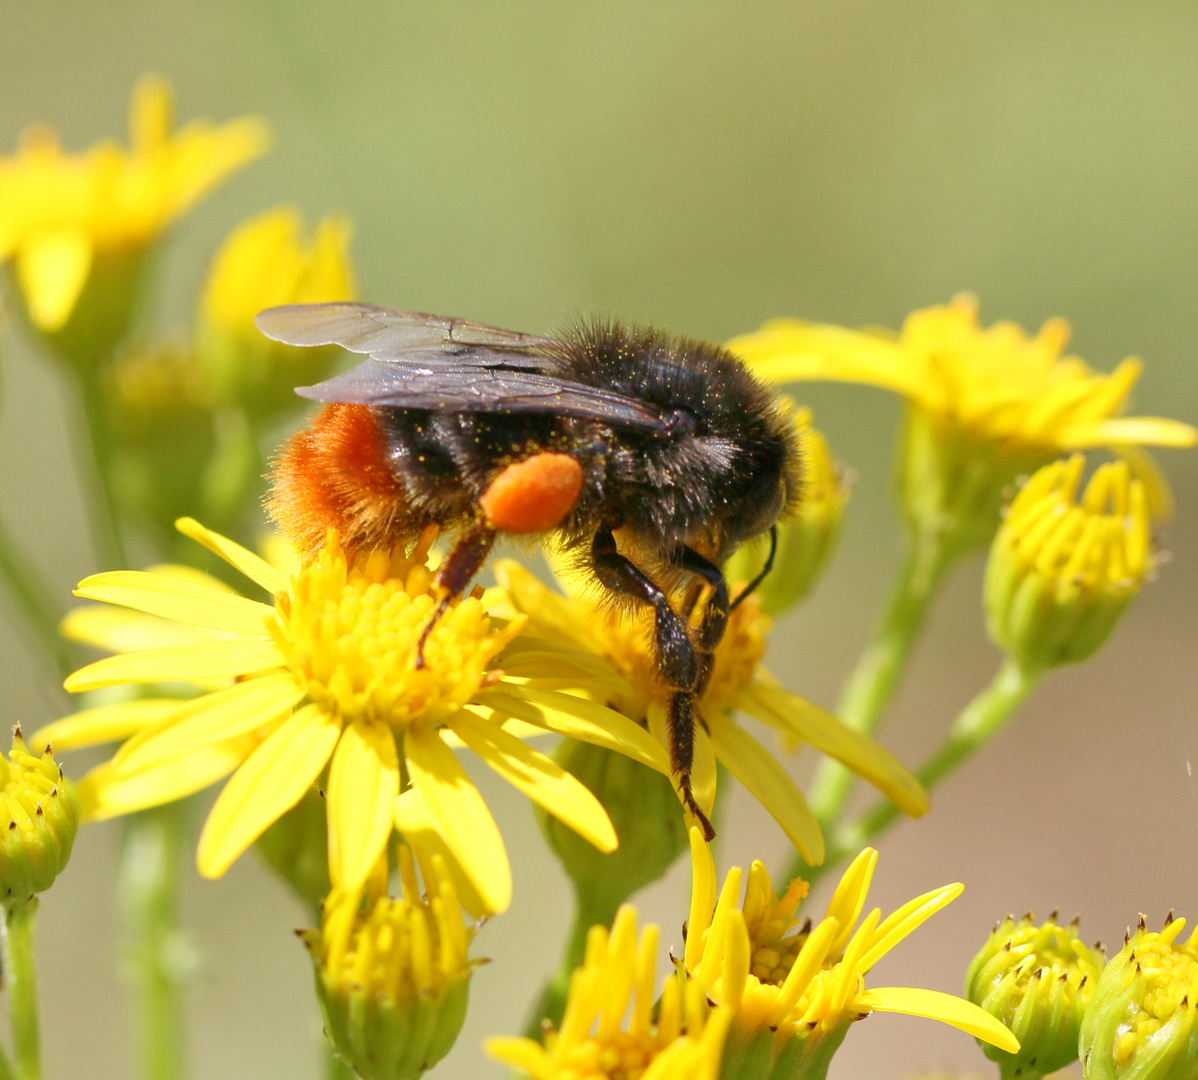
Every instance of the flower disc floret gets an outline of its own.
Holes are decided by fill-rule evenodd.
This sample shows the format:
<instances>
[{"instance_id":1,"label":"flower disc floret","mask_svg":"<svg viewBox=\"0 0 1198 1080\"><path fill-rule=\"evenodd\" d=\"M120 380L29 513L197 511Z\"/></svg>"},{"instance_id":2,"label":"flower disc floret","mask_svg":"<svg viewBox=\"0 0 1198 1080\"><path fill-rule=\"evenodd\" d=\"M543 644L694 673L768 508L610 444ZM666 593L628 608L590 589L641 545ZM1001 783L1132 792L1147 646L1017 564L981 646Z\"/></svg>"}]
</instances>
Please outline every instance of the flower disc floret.
<instances>
[{"instance_id":1,"label":"flower disc floret","mask_svg":"<svg viewBox=\"0 0 1198 1080\"><path fill-rule=\"evenodd\" d=\"M435 728L457 713L488 680L491 661L519 628L519 622L495 631L478 598L468 596L441 615L423 647L424 664L416 667L417 648L442 595L427 564L427 542L411 552L377 550L351 566L336 537L332 535L315 561L298 571L290 591L277 600L279 621L272 629L275 642L304 689L305 698L347 721L378 721L401 730L415 723Z\"/></svg>"}]
</instances>

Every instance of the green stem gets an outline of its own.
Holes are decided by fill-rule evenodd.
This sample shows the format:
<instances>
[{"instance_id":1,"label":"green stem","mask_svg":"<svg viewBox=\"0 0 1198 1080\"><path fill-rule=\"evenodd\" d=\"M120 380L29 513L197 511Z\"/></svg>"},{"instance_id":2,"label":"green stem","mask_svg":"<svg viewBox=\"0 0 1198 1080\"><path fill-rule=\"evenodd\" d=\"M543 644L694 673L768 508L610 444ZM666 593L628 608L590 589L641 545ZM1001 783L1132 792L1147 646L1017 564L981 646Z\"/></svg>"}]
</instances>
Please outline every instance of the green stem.
<instances>
[{"instance_id":1,"label":"green stem","mask_svg":"<svg viewBox=\"0 0 1198 1080\"><path fill-rule=\"evenodd\" d=\"M39 1011L37 996L34 932L38 902L35 896L26 900L9 902L6 909L6 918L13 1041L18 1076L23 1080L40 1080L41 1072Z\"/></svg>"},{"instance_id":2,"label":"green stem","mask_svg":"<svg viewBox=\"0 0 1198 1080\"><path fill-rule=\"evenodd\" d=\"M43 656L58 674L59 679L64 678L73 670L74 664L70 648L57 631L62 612L38 573L15 542L4 521L0 518L0 574L16 607L39 642Z\"/></svg>"},{"instance_id":3,"label":"green stem","mask_svg":"<svg viewBox=\"0 0 1198 1080\"><path fill-rule=\"evenodd\" d=\"M523 1034L528 1038L543 1042L545 1020L559 1028L564 1014L567 995L572 974L584 961L588 934L591 927L600 924L610 927L617 911L598 911L580 896L575 905L575 916L557 970L546 983L527 1018Z\"/></svg>"},{"instance_id":4,"label":"green stem","mask_svg":"<svg viewBox=\"0 0 1198 1080\"><path fill-rule=\"evenodd\" d=\"M959 714L944 742L915 774L930 793L946 777L966 762L1002 730L1010 718L1038 683L1043 672L1026 669L1008 657L991 681ZM812 884L847 856L854 854L888 828L901 814L890 800L882 800L858 819L834 830L827 839L827 856L822 867L807 868L802 875Z\"/></svg>"},{"instance_id":5,"label":"green stem","mask_svg":"<svg viewBox=\"0 0 1198 1080\"><path fill-rule=\"evenodd\" d=\"M955 549L946 542L944 532L928 532L912 534L907 552L897 572L886 606L870 641L843 690L836 713L844 723L857 730L872 734L891 699L945 570L950 565ZM810 800L812 808L822 827L827 830L835 823L848 800L855 777L853 773L837 761L824 759L815 773Z\"/></svg>"},{"instance_id":6,"label":"green stem","mask_svg":"<svg viewBox=\"0 0 1198 1080\"><path fill-rule=\"evenodd\" d=\"M89 493L89 508L97 561L102 569L126 569L129 564L122 533L116 497L112 485L109 431L100 381L94 376L81 379L78 389L81 416L78 420L86 435L86 442L77 445L77 456L85 469L84 460L89 461L94 475L84 486Z\"/></svg>"},{"instance_id":7,"label":"green stem","mask_svg":"<svg viewBox=\"0 0 1198 1080\"><path fill-rule=\"evenodd\" d=\"M119 884L128 966L138 1003L141 1076L146 1080L180 1080L185 1074L184 1060L182 992L190 971L178 924L180 880L186 804L175 803L134 814L126 820Z\"/></svg>"}]
</instances>

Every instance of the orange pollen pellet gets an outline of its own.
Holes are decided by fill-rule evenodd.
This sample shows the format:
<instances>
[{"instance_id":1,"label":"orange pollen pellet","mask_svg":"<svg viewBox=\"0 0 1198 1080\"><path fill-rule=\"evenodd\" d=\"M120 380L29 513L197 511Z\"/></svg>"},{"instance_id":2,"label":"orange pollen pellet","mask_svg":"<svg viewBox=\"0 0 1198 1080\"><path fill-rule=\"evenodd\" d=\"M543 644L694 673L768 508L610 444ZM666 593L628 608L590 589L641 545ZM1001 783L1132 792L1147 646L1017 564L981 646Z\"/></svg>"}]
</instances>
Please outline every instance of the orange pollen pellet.
<instances>
[{"instance_id":1,"label":"orange pollen pellet","mask_svg":"<svg viewBox=\"0 0 1198 1080\"><path fill-rule=\"evenodd\" d=\"M576 459L566 454L543 452L507 466L494 480L479 501L489 525L499 530L518 534L543 532L559 525L576 503L583 485L583 469Z\"/></svg>"}]
</instances>

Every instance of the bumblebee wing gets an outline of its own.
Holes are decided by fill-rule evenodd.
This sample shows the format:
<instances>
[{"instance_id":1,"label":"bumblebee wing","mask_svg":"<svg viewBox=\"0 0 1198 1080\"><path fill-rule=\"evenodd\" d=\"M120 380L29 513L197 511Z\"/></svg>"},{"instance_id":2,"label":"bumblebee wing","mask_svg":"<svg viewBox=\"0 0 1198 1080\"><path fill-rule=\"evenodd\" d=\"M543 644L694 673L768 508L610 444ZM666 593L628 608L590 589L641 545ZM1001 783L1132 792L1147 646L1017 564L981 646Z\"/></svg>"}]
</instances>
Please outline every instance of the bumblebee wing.
<instances>
[{"instance_id":1,"label":"bumblebee wing","mask_svg":"<svg viewBox=\"0 0 1198 1080\"><path fill-rule=\"evenodd\" d=\"M500 352L504 360L553 344L551 340L463 320L357 303L336 303L286 305L265 310L256 317L256 325L266 336L284 343L299 346L339 345L354 353L364 353L381 362L417 359L433 363L438 356L454 356L461 348L479 347ZM528 356L529 364L540 370L546 363L545 357Z\"/></svg>"},{"instance_id":2,"label":"bumblebee wing","mask_svg":"<svg viewBox=\"0 0 1198 1080\"><path fill-rule=\"evenodd\" d=\"M544 412L663 433L668 429L659 411L635 398L610 389L563 380L552 373L557 365L549 352L556 344L552 339L531 336L466 321L354 303L279 306L260 313L255 322L265 335L287 344L309 346L337 344L353 352L368 353L371 358L350 371L311 387L298 387L296 393L313 400L444 411Z\"/></svg>"}]
</instances>

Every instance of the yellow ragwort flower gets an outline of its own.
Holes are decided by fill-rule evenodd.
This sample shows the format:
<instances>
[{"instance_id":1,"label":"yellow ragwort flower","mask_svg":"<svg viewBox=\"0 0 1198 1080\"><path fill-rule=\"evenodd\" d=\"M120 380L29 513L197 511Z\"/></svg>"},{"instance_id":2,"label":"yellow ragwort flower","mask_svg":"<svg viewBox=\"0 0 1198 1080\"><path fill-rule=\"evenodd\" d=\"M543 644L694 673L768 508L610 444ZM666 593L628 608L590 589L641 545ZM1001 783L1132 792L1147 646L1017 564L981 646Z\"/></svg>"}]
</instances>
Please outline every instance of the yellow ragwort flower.
<instances>
[{"instance_id":1,"label":"yellow ragwort flower","mask_svg":"<svg viewBox=\"0 0 1198 1080\"><path fill-rule=\"evenodd\" d=\"M1104 642L1125 609L1155 568L1147 494L1143 481L1132 479L1126 462L1108 463L1098 467L1082 495L1079 491L1085 460L1080 453L1045 466L1030 478L1013 501L992 545L985 578L985 602L989 632L994 641L1029 671L1087 659Z\"/></svg>"},{"instance_id":2,"label":"yellow ragwort flower","mask_svg":"<svg viewBox=\"0 0 1198 1080\"><path fill-rule=\"evenodd\" d=\"M146 75L134 89L130 113L130 150L124 151L112 141L101 142L82 154L64 154L52 129L44 125L33 126L22 134L15 157L0 159L0 264L12 259L32 323L43 332L59 331L69 319L94 267L107 257L138 253L217 184L266 150L269 134L263 121L247 117L219 126L196 120L173 132L173 100L169 85L161 78Z\"/></svg>"},{"instance_id":3,"label":"yellow ragwort flower","mask_svg":"<svg viewBox=\"0 0 1198 1080\"><path fill-rule=\"evenodd\" d=\"M1162 932L1148 932L1143 915L1135 933L1127 936L1123 948L1103 969L1082 1021L1079 1048L1085 1080L1194 1080L1198 1075L1198 931L1183 942L1179 939L1187 920L1174 918L1171 911Z\"/></svg>"},{"instance_id":4,"label":"yellow ragwort flower","mask_svg":"<svg viewBox=\"0 0 1198 1080\"><path fill-rule=\"evenodd\" d=\"M887 751L868 737L845 726L832 714L782 689L761 666L769 624L756 597L750 597L732 612L724 638L717 647L710 681L696 705L702 723L697 725L693 788L700 805L709 814L714 803L717 759L768 809L809 864L819 864L825 855L821 831L804 797L776 757L733 718L734 711L743 711L785 736L809 744L840 761L872 783L905 812L917 817L928 809L927 796L915 778ZM528 618L526 630L504 655L508 674L554 680L559 688L577 690L646 726L665 747L669 690L658 680L651 656L652 618L620 618L582 598L564 597L547 588L519 564L503 560L495 566L508 613Z\"/></svg>"},{"instance_id":5,"label":"yellow ragwort flower","mask_svg":"<svg viewBox=\"0 0 1198 1080\"><path fill-rule=\"evenodd\" d=\"M330 215L317 225L310 238L305 237L302 217L294 207L273 208L244 222L230 234L212 262L201 303L196 350L208 374L210 387L218 401L234 400L257 414L277 412L296 402L294 387L322 380L336 360L336 348L301 349L269 340L257 330L253 318L265 308L286 304L352 300L356 294L348 248L352 225L344 215Z\"/></svg>"},{"instance_id":6,"label":"yellow ragwort flower","mask_svg":"<svg viewBox=\"0 0 1198 1080\"><path fill-rule=\"evenodd\" d=\"M467 953L475 929L466 925L452 879L442 858L402 843L398 851L402 895L394 899L387 895L388 862L385 854L364 888L351 891L334 890L321 906L321 928L300 933L312 957L326 1034L338 1052L364 1080L415 1080L444 1057L453 1046L465 1018L470 978L475 968ZM417 874L417 858L425 887L423 896Z\"/></svg>"},{"instance_id":7,"label":"yellow ragwort flower","mask_svg":"<svg viewBox=\"0 0 1198 1080\"><path fill-rule=\"evenodd\" d=\"M510 869L499 829L445 738L453 735L508 781L604 851L617 846L612 824L596 799L562 768L502 726L512 714L543 729L595 742L668 773L669 763L660 745L635 723L592 702L543 688L543 680L507 676L495 662L523 620L496 629L474 595L452 604L424 643L424 667L415 668L416 646L441 595L426 561L431 531L409 553L377 551L351 565L333 535L317 558L288 577L251 552L185 518L179 529L222 557L273 596L273 605L250 600L194 572L119 572L96 575L81 583L76 595L135 610L90 621L91 640L125 652L88 665L66 680L72 693L134 683L202 682L213 690L186 703L162 698L106 705L61 721L38 734L61 748L126 738L114 757L80 781L85 818L103 818L178 799L233 773L213 806L200 840L197 863L204 876L217 877L279 817L297 803L328 767L329 867L333 885L349 892L362 886L394 826L434 833L466 877L463 899L475 914L502 911L511 899ZM402 772L413 798L399 799Z\"/></svg>"},{"instance_id":8,"label":"yellow ragwort flower","mask_svg":"<svg viewBox=\"0 0 1198 1080\"><path fill-rule=\"evenodd\" d=\"M972 546L987 541L983 520L992 535L1002 488L1017 476L1065 452L1100 447L1123 452L1151 480L1154 505L1164 512L1168 490L1140 446L1190 447L1198 441L1198 429L1169 419L1119 416L1141 371L1141 361L1128 357L1109 376L1092 370L1079 357L1062 355L1070 333L1063 319L1050 319L1034 338L1012 322L979 327L976 299L964 294L946 305L919 310L909 315L900 334L860 331L790 319L772 320L759 331L737 337L727 345L761 377L775 383L822 379L865 383L897 392L909 402L906 457L900 477L907 512L974 514L980 525L966 540Z\"/></svg>"},{"instance_id":9,"label":"yellow ragwort flower","mask_svg":"<svg viewBox=\"0 0 1198 1080\"><path fill-rule=\"evenodd\" d=\"M851 1024L875 1011L907 1013L945 1022L1011 1052L1018 1050L1018 1042L1001 1023L975 1004L941 992L908 987L866 988L864 977L877 962L923 922L958 896L964 887L955 883L915 898L883 920L877 908L859 922L878 852L867 847L845 871L822 920L816 925L795 915L808 886L797 879L781 895L775 894L766 868L758 861L751 865L741 904L742 870L731 868L719 892L712 854L696 829L691 832L693 887L684 958L686 971L716 1005L733 1009L728 1054L772 1051L776 1061L786 1063L775 1075L801 1075L806 1080L819 1080Z\"/></svg>"},{"instance_id":10,"label":"yellow ragwort flower","mask_svg":"<svg viewBox=\"0 0 1198 1080\"><path fill-rule=\"evenodd\" d=\"M620 908L610 932L603 926L592 927L588 934L584 964L571 977L565 1012L560 1029L548 1032L544 1045L527 1038L492 1038L485 1045L491 1055L537 1080L717 1080L730 1016L728 1009L710 1009L700 985L668 975L656 1009L656 956L660 937L657 926L646 925L638 940L635 908L627 905Z\"/></svg>"}]
</instances>

